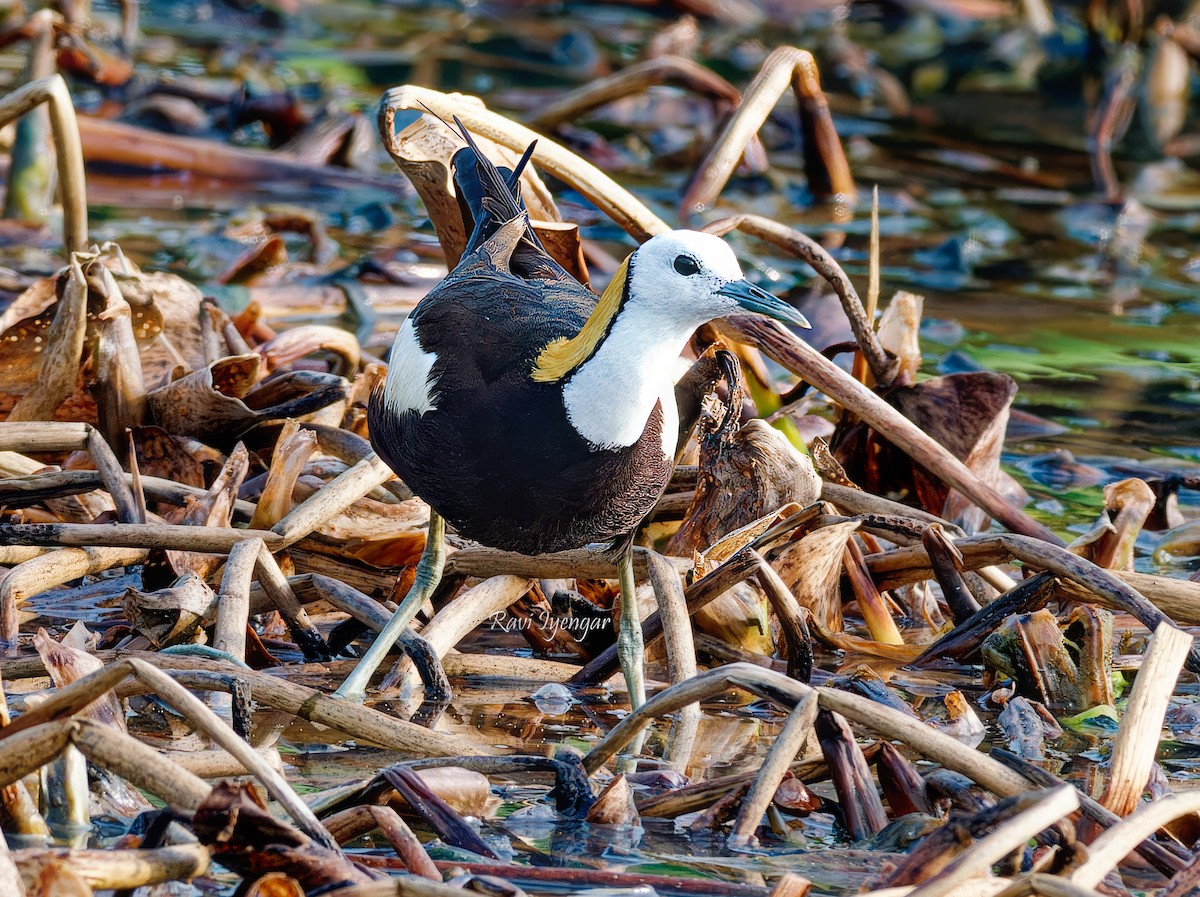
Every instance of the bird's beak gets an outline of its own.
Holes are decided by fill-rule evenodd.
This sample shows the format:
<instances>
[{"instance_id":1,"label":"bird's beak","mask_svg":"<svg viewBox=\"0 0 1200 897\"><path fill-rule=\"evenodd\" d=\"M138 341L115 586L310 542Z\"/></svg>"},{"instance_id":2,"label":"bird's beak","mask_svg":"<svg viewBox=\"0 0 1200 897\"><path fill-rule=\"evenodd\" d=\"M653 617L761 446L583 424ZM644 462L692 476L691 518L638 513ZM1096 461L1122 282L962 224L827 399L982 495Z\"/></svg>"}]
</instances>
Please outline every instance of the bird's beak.
<instances>
[{"instance_id":1,"label":"bird's beak","mask_svg":"<svg viewBox=\"0 0 1200 897\"><path fill-rule=\"evenodd\" d=\"M717 290L718 294L735 300L739 306L747 311L764 315L806 329L812 329L806 318L791 306L765 290L743 279L728 282Z\"/></svg>"}]
</instances>

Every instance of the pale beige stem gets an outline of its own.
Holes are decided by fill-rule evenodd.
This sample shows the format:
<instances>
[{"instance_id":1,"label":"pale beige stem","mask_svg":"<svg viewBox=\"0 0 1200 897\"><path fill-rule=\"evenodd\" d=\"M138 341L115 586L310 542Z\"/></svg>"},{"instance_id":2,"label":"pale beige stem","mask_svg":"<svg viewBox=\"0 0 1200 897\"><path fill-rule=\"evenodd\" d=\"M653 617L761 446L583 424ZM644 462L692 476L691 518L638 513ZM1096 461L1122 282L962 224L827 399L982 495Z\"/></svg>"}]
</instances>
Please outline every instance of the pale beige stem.
<instances>
[{"instance_id":1,"label":"pale beige stem","mask_svg":"<svg viewBox=\"0 0 1200 897\"><path fill-rule=\"evenodd\" d=\"M144 886L191 880L207 872L210 864L209 849L196 842L152 849L57 849L49 851L36 849L21 849L13 852L14 859L22 867L37 869L49 863L59 863L70 869L93 889L101 891L135 889Z\"/></svg>"},{"instance_id":2,"label":"pale beige stem","mask_svg":"<svg viewBox=\"0 0 1200 897\"><path fill-rule=\"evenodd\" d=\"M1008 819L966 851L957 857L937 875L910 892L910 897L941 897L954 893L968 880L988 873L993 865L1011 852L1020 848L1036 835L1079 808L1078 792L1072 786L1064 786L1047 792L1045 797L1032 807Z\"/></svg>"},{"instance_id":3,"label":"pale beige stem","mask_svg":"<svg viewBox=\"0 0 1200 897\"><path fill-rule=\"evenodd\" d=\"M741 803L728 840L729 846L734 849L748 845L760 821L790 766L802 749L811 732L819 708L816 693L810 691L791 712L786 723L772 745L750 789Z\"/></svg>"},{"instance_id":4,"label":"pale beige stem","mask_svg":"<svg viewBox=\"0 0 1200 897\"><path fill-rule=\"evenodd\" d=\"M1155 630L1146 651L1127 704L1127 709L1113 744L1108 787L1100 802L1119 816L1127 816L1136 808L1145 790L1160 741L1165 712L1184 664L1193 645L1192 636L1164 621Z\"/></svg>"}]
</instances>

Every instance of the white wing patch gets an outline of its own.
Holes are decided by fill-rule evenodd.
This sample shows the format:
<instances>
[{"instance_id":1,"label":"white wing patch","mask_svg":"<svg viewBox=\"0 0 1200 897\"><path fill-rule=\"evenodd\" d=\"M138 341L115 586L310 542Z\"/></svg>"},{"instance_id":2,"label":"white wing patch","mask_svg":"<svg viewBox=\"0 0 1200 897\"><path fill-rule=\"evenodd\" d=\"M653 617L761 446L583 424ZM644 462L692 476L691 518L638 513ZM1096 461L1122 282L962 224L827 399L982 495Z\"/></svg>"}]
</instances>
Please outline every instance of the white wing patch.
<instances>
[{"instance_id":1,"label":"white wing patch","mask_svg":"<svg viewBox=\"0 0 1200 897\"><path fill-rule=\"evenodd\" d=\"M413 410L420 415L436 409L437 396L434 390L436 384L430 381L431 370L437 359L436 354L422 350L411 316L402 323L395 339L390 358L384 389L385 401L392 412L398 414Z\"/></svg>"}]
</instances>

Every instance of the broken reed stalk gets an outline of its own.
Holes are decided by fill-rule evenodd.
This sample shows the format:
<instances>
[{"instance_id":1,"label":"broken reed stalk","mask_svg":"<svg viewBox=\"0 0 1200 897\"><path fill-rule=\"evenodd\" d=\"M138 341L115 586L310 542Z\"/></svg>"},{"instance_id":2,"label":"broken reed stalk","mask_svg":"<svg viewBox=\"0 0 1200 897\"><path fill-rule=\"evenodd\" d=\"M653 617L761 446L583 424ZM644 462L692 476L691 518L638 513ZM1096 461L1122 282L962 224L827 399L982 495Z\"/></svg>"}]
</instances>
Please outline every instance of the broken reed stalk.
<instances>
[{"instance_id":1,"label":"broken reed stalk","mask_svg":"<svg viewBox=\"0 0 1200 897\"><path fill-rule=\"evenodd\" d=\"M754 574L780 624L788 649L788 673L803 681L807 682L811 675L813 652L812 640L806 623L804 610L787 584L758 551L751 549L750 553L755 567Z\"/></svg>"},{"instance_id":2,"label":"broken reed stalk","mask_svg":"<svg viewBox=\"0 0 1200 897\"><path fill-rule=\"evenodd\" d=\"M766 217L752 214L739 214L706 224L703 231L722 236L734 230L756 237L802 260L816 271L818 275L828 283L838 297L849 321L861 354L878 386L885 387L891 384L898 368L896 360L889 357L879 341L873 326L874 309L868 314L854 286L839 264L820 243L801 232Z\"/></svg>"},{"instance_id":3,"label":"broken reed stalk","mask_svg":"<svg viewBox=\"0 0 1200 897\"><path fill-rule=\"evenodd\" d=\"M813 348L776 322L744 316L736 316L718 321L718 329L738 340L756 345L770 357L863 420L925 469L968 498L1009 530L1057 545L1064 544L1057 535L1018 509L966 467L962 462L903 415Z\"/></svg>"},{"instance_id":4,"label":"broken reed stalk","mask_svg":"<svg viewBox=\"0 0 1200 897\"><path fill-rule=\"evenodd\" d=\"M168 805L193 812L211 792L210 786L197 776L172 762L157 750L128 735L113 728L87 719L66 721L71 728L69 739L94 765L118 775L138 788L156 796ZM5 746L0 741L0 750Z\"/></svg>"},{"instance_id":5,"label":"broken reed stalk","mask_svg":"<svg viewBox=\"0 0 1200 897\"><path fill-rule=\"evenodd\" d=\"M1019 849L1035 836L1079 808L1078 791L1069 785L1050 791L1032 807L1003 822L990 833L952 861L938 874L910 892L910 897L943 897L954 892L970 879L990 874L991 867L1013 851Z\"/></svg>"},{"instance_id":6,"label":"broken reed stalk","mask_svg":"<svg viewBox=\"0 0 1200 897\"><path fill-rule=\"evenodd\" d=\"M249 685L254 700L269 707L336 730L351 738L418 756L455 756L464 749L463 737L434 731L363 706L335 698L314 689L254 671L198 662L185 669L172 669L172 676L189 688L228 690L233 679L241 679ZM173 665L181 666L189 658L151 655L145 660L170 669ZM493 753L492 749L482 743L470 743L470 750L482 754Z\"/></svg>"},{"instance_id":7,"label":"broken reed stalk","mask_svg":"<svg viewBox=\"0 0 1200 897\"><path fill-rule=\"evenodd\" d=\"M359 838L377 828L385 836L410 873L429 880L441 882L441 874L407 824L391 807L359 805L323 818L323 822L340 844Z\"/></svg>"},{"instance_id":8,"label":"broken reed stalk","mask_svg":"<svg viewBox=\"0 0 1200 897\"><path fill-rule=\"evenodd\" d=\"M819 133L808 135L817 145L817 151L829 174L832 192L845 207L853 207L857 193L849 165L830 118L827 100L821 88L818 69L812 54L805 50L785 46L775 49L763 63L756 78L744 93L742 104L731 118L698 168L680 203L681 217L685 219L711 206L728 180L751 137L757 133L787 87L791 84L802 111L807 101L811 106Z\"/></svg>"},{"instance_id":9,"label":"broken reed stalk","mask_svg":"<svg viewBox=\"0 0 1200 897\"><path fill-rule=\"evenodd\" d=\"M272 553L261 540L256 540L259 548L256 563L257 578L273 605L286 623L293 639L306 657L315 657L325 653L326 646L323 639L295 594Z\"/></svg>"},{"instance_id":10,"label":"broken reed stalk","mask_svg":"<svg viewBox=\"0 0 1200 897\"><path fill-rule=\"evenodd\" d=\"M87 195L82 146L74 105L64 79L57 74L31 82L6 95L0 102L0 125L7 124L45 103L48 107L57 156L59 187L62 199L64 220L64 247L68 254L86 250L88 241Z\"/></svg>"},{"instance_id":11,"label":"broken reed stalk","mask_svg":"<svg viewBox=\"0 0 1200 897\"><path fill-rule=\"evenodd\" d=\"M163 524L54 524L0 524L0 543L16 545L133 548L151 549L155 548L227 554L238 542L250 539L261 539L272 552L285 548L282 538L275 532L221 527Z\"/></svg>"},{"instance_id":12,"label":"broken reed stalk","mask_svg":"<svg viewBox=\"0 0 1200 897\"><path fill-rule=\"evenodd\" d=\"M130 678L136 679L185 717L190 724L238 759L259 780L306 834L319 844L337 850L336 845L305 803L298 797L281 774L265 764L259 755L184 687L156 667L142 660L129 658L117 661L54 692L44 702L29 710L0 732L0 749L7 740L34 726L77 712L93 700Z\"/></svg>"},{"instance_id":13,"label":"broken reed stalk","mask_svg":"<svg viewBox=\"0 0 1200 897\"><path fill-rule=\"evenodd\" d=\"M1148 781L1160 741L1165 712L1183 666L1193 648L1193 637L1167 621L1157 625L1149 643L1129 697L1126 711L1113 744L1108 787L1099 802L1119 816L1127 816L1137 807Z\"/></svg>"},{"instance_id":14,"label":"broken reed stalk","mask_svg":"<svg viewBox=\"0 0 1200 897\"><path fill-rule=\"evenodd\" d=\"M108 488L97 470L63 470L24 474L11 473L0 464L0 502L10 507L25 507L50 498L56 498L86 493L99 488ZM207 490L166 479L139 474L141 489L147 498L179 506L184 505L188 498L201 498L207 494ZM239 499L233 503L234 513L247 520L252 516L256 507L254 503ZM126 472L123 477L136 497L132 474ZM43 467L37 462L32 462L35 469Z\"/></svg>"},{"instance_id":15,"label":"broken reed stalk","mask_svg":"<svg viewBox=\"0 0 1200 897\"><path fill-rule=\"evenodd\" d=\"M241 661L245 661L246 631L250 614L250 592L260 552L265 551L265 546L259 538L239 542L230 550L221 581L213 646L219 651L227 653Z\"/></svg>"},{"instance_id":16,"label":"broken reed stalk","mask_svg":"<svg viewBox=\"0 0 1200 897\"><path fill-rule=\"evenodd\" d=\"M543 579L616 579L618 556L609 550L584 548L545 555L533 556L478 546L457 550L446 558L445 576L460 575L486 577L503 574L515 575ZM635 546L633 550L633 565L636 578L644 579L649 575L648 550ZM693 567L691 559L663 556L663 560L672 567L678 575L684 575Z\"/></svg>"},{"instance_id":17,"label":"broken reed stalk","mask_svg":"<svg viewBox=\"0 0 1200 897\"><path fill-rule=\"evenodd\" d=\"M1096 888L1103 880L1122 860L1148 837L1174 820L1186 815L1200 812L1200 791L1171 795L1143 804L1125 819L1102 832L1088 847L1087 859L1069 874L1071 883L1081 887ZM1156 740L1152 747L1158 746Z\"/></svg>"},{"instance_id":18,"label":"broken reed stalk","mask_svg":"<svg viewBox=\"0 0 1200 897\"><path fill-rule=\"evenodd\" d=\"M874 323L880 292L880 244L879 221L879 190L877 184L872 187L871 222L868 252L868 284L864 315L870 327L871 333L875 335ZM855 354L852 371L853 376L865 385L871 386L867 379L869 370L866 356L861 347Z\"/></svg>"},{"instance_id":19,"label":"broken reed stalk","mask_svg":"<svg viewBox=\"0 0 1200 897\"><path fill-rule=\"evenodd\" d=\"M815 691L805 696L791 712L783 728L776 737L751 787L741 802L727 842L730 848L736 849L749 844L762 818L791 764L799 754L812 731L819 707Z\"/></svg>"},{"instance_id":20,"label":"broken reed stalk","mask_svg":"<svg viewBox=\"0 0 1200 897\"><path fill-rule=\"evenodd\" d=\"M1200 625L1200 583L1129 571L1107 570L1105 574L1115 578L1149 599L1163 612L1182 625ZM886 590L927 579L932 575L928 554L920 545L869 555L866 560L881 589ZM984 534L955 539L955 547L964 557L964 569L982 573L990 565L1009 563L1012 559L1026 560L1009 549L1022 547L1007 540L1000 534ZM1123 605L1095 592L1086 583L1065 581L1061 585L1072 599L1100 603L1107 607L1121 609ZM1010 585L1000 591L1008 591Z\"/></svg>"},{"instance_id":21,"label":"broken reed stalk","mask_svg":"<svg viewBox=\"0 0 1200 897\"><path fill-rule=\"evenodd\" d=\"M87 423L21 420L0 421L0 448L24 452L56 452L87 451L95 464L100 480L113 499L120 522L131 523L140 520L142 512L133 495L127 475L122 469L111 447L104 439L99 431ZM101 542L85 544L113 544ZM86 316L86 294L84 312ZM72 379L71 388L75 385Z\"/></svg>"},{"instance_id":22,"label":"broken reed stalk","mask_svg":"<svg viewBox=\"0 0 1200 897\"><path fill-rule=\"evenodd\" d=\"M1060 547L1035 538L1012 533L995 533L956 540L954 544L964 559L964 570L976 565L1002 563L1015 559L1033 568L1076 583L1087 592L1086 600L1128 612L1153 632L1162 622L1177 626L1172 620L1128 583L1132 581L1171 583L1163 577L1153 580L1143 575L1106 570ZM915 546L868 558L868 566L882 588L929 578L930 563L928 554L923 547ZM1190 607L1181 607L1183 620L1199 612L1194 600L1200 589L1196 584L1181 582L1169 587L1173 594L1187 593L1191 595ZM1188 663L1190 670L1200 671L1200 649L1193 648Z\"/></svg>"}]
</instances>

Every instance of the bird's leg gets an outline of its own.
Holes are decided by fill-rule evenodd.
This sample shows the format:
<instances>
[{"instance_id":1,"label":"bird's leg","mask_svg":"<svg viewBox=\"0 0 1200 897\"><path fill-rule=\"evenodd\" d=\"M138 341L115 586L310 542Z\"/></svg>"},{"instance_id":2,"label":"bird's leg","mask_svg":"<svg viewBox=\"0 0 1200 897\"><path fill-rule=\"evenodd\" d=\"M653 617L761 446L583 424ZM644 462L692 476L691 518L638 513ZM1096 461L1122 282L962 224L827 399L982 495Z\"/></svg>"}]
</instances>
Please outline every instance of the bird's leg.
<instances>
[{"instance_id":1,"label":"bird's leg","mask_svg":"<svg viewBox=\"0 0 1200 897\"><path fill-rule=\"evenodd\" d=\"M431 509L426 543L417 567L413 583L407 594L383 629L378 634L369 649L335 693L337 697L360 702L365 699L366 687L372 675L380 665L393 645L424 603L432 594L440 582L445 559L445 520Z\"/></svg>"},{"instance_id":2,"label":"bird's leg","mask_svg":"<svg viewBox=\"0 0 1200 897\"><path fill-rule=\"evenodd\" d=\"M633 565L633 541L631 537L622 548L618 566L621 601L621 610L617 640L617 653L626 682L631 709L635 710L645 702L644 657L644 641L637 601Z\"/></svg>"}]
</instances>

